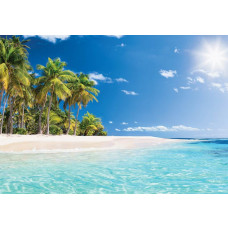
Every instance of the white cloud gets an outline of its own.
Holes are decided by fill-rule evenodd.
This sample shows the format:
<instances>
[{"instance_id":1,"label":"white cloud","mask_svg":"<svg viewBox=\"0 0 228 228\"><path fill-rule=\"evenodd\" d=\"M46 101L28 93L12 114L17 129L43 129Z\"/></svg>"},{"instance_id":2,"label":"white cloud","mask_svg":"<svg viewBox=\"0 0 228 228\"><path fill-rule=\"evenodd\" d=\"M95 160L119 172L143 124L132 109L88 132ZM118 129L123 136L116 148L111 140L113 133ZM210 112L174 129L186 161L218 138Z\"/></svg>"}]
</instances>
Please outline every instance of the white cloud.
<instances>
[{"instance_id":1,"label":"white cloud","mask_svg":"<svg viewBox=\"0 0 228 228\"><path fill-rule=\"evenodd\" d=\"M179 53L180 51L180 49L176 48L174 49L174 53Z\"/></svg>"},{"instance_id":2,"label":"white cloud","mask_svg":"<svg viewBox=\"0 0 228 228\"><path fill-rule=\"evenodd\" d=\"M97 72L93 73L89 73L89 78L95 82L95 84L98 84L98 80L99 81L106 83L111 83L113 82L111 78L110 77L106 77L102 74L96 73Z\"/></svg>"},{"instance_id":3,"label":"white cloud","mask_svg":"<svg viewBox=\"0 0 228 228\"><path fill-rule=\"evenodd\" d=\"M228 92L228 83L220 84L222 83L211 83L211 86L216 88L221 92L223 93Z\"/></svg>"},{"instance_id":4,"label":"white cloud","mask_svg":"<svg viewBox=\"0 0 228 228\"><path fill-rule=\"evenodd\" d=\"M190 127L182 125L177 125L179 126L172 126L172 129L175 131L196 131L200 130L200 129L192 127Z\"/></svg>"},{"instance_id":5,"label":"white cloud","mask_svg":"<svg viewBox=\"0 0 228 228\"><path fill-rule=\"evenodd\" d=\"M127 95L137 95L139 94L133 91L121 90L121 91Z\"/></svg>"},{"instance_id":6,"label":"white cloud","mask_svg":"<svg viewBox=\"0 0 228 228\"><path fill-rule=\"evenodd\" d=\"M193 71L192 70L191 74L195 74L198 73L203 74L209 77L213 78L217 78L221 76L222 75L218 72L214 71L213 72L204 70L205 69L197 69Z\"/></svg>"},{"instance_id":7,"label":"white cloud","mask_svg":"<svg viewBox=\"0 0 228 228\"><path fill-rule=\"evenodd\" d=\"M54 43L56 43L57 40L65 40L69 38L71 36L69 35L24 35L23 37L26 39L30 37L36 37L36 36L40 38L48 41Z\"/></svg>"},{"instance_id":8,"label":"white cloud","mask_svg":"<svg viewBox=\"0 0 228 228\"><path fill-rule=\"evenodd\" d=\"M129 127L122 130L125 131L139 131L144 132L142 131L153 132L159 131L163 132L167 132L174 131L172 132L179 131L196 131L200 130L200 129L192 127L181 125L177 125L179 126L173 126L169 128L169 127L164 126L160 126L144 127Z\"/></svg>"},{"instance_id":9,"label":"white cloud","mask_svg":"<svg viewBox=\"0 0 228 228\"><path fill-rule=\"evenodd\" d=\"M187 87L183 86L181 87L180 88L180 89L187 90L191 88L192 87Z\"/></svg>"},{"instance_id":10,"label":"white cloud","mask_svg":"<svg viewBox=\"0 0 228 228\"><path fill-rule=\"evenodd\" d=\"M126 79L122 78L116 78L115 80L118 82L128 82Z\"/></svg>"},{"instance_id":11,"label":"white cloud","mask_svg":"<svg viewBox=\"0 0 228 228\"><path fill-rule=\"evenodd\" d=\"M112 124L113 122L114 121L109 121L109 124Z\"/></svg>"},{"instance_id":12,"label":"white cloud","mask_svg":"<svg viewBox=\"0 0 228 228\"><path fill-rule=\"evenodd\" d=\"M120 123L123 125L127 125L129 123L125 122Z\"/></svg>"},{"instance_id":13,"label":"white cloud","mask_svg":"<svg viewBox=\"0 0 228 228\"><path fill-rule=\"evenodd\" d=\"M121 42L120 47L124 47L125 45L126 44L122 43Z\"/></svg>"},{"instance_id":14,"label":"white cloud","mask_svg":"<svg viewBox=\"0 0 228 228\"><path fill-rule=\"evenodd\" d=\"M205 82L203 78L202 77L198 77L197 76L196 81L203 84Z\"/></svg>"},{"instance_id":15,"label":"white cloud","mask_svg":"<svg viewBox=\"0 0 228 228\"><path fill-rule=\"evenodd\" d=\"M135 121L133 122L136 124L139 122Z\"/></svg>"},{"instance_id":16,"label":"white cloud","mask_svg":"<svg viewBox=\"0 0 228 228\"><path fill-rule=\"evenodd\" d=\"M166 78L170 78L174 77L177 73L176 70L167 70L169 71L161 69L159 72L161 75L162 76Z\"/></svg>"},{"instance_id":17,"label":"white cloud","mask_svg":"<svg viewBox=\"0 0 228 228\"><path fill-rule=\"evenodd\" d=\"M228 91L228 83L224 83L223 85L219 83L211 83L212 87L214 87L218 89L220 90L218 91L221 91L223 93Z\"/></svg>"},{"instance_id":18,"label":"white cloud","mask_svg":"<svg viewBox=\"0 0 228 228\"><path fill-rule=\"evenodd\" d=\"M188 85L197 83L197 82L202 84L206 82L205 81L202 77L199 76L195 78L189 77L187 77L187 83Z\"/></svg>"},{"instance_id":19,"label":"white cloud","mask_svg":"<svg viewBox=\"0 0 228 228\"><path fill-rule=\"evenodd\" d=\"M188 80L187 84L192 84L196 81L192 79L194 78L188 77L187 77L187 82Z\"/></svg>"},{"instance_id":20,"label":"white cloud","mask_svg":"<svg viewBox=\"0 0 228 228\"><path fill-rule=\"evenodd\" d=\"M172 89L177 93L178 93L178 89L176 88Z\"/></svg>"},{"instance_id":21,"label":"white cloud","mask_svg":"<svg viewBox=\"0 0 228 228\"><path fill-rule=\"evenodd\" d=\"M217 88L221 88L223 86L219 83L211 83L212 86Z\"/></svg>"},{"instance_id":22,"label":"white cloud","mask_svg":"<svg viewBox=\"0 0 228 228\"><path fill-rule=\"evenodd\" d=\"M109 37L114 37L119 39L123 37L125 35L105 35Z\"/></svg>"},{"instance_id":23,"label":"white cloud","mask_svg":"<svg viewBox=\"0 0 228 228\"><path fill-rule=\"evenodd\" d=\"M121 130L116 128L115 131L121 131Z\"/></svg>"},{"instance_id":24,"label":"white cloud","mask_svg":"<svg viewBox=\"0 0 228 228\"><path fill-rule=\"evenodd\" d=\"M209 72L206 74L210 77L215 78L220 77L220 73L218 72Z\"/></svg>"}]
</instances>

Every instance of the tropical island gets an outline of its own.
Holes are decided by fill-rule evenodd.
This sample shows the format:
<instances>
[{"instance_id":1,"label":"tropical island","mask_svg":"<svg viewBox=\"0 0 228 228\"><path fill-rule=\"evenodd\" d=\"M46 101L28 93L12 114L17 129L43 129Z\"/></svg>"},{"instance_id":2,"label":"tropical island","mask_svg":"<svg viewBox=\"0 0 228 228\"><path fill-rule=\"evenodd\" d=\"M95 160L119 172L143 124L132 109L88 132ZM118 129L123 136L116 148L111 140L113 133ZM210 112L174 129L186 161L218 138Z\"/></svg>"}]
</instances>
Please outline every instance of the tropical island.
<instances>
[{"instance_id":1,"label":"tropical island","mask_svg":"<svg viewBox=\"0 0 228 228\"><path fill-rule=\"evenodd\" d=\"M176 140L163 139L152 137L101 137L97 138L86 137L86 140L80 137L69 137L72 136L107 136L107 131L105 131L100 118L88 112L79 121L79 112L81 108L86 108L89 102L95 101L98 102L97 97L100 91L97 89L94 81L90 79L88 74L78 73L65 69L67 64L59 58L53 59L49 58L45 66L38 64L36 67L40 72L39 76L35 73L28 60L29 40L21 40L19 36L13 36L10 38L0 38L0 105L1 109L0 120L0 150L4 152L13 151L50 150L61 149L71 149L106 148L125 149L139 147L148 147L166 142L172 142ZM72 108L76 108L76 115L73 114ZM55 137L49 137L55 135Z\"/></svg>"},{"instance_id":2,"label":"tropical island","mask_svg":"<svg viewBox=\"0 0 228 228\"><path fill-rule=\"evenodd\" d=\"M124 38L122 47L119 41L106 37L70 37L68 41L49 44L38 36L24 41L18 36L0 37L0 148L0 193L29 194L58 194L71 193L107 194L180 193L200 194L205 193L228 193L227 176L227 138L207 138L199 136L214 134L219 137L219 130L209 128L209 121L218 121L220 107L224 116L227 112L224 107L225 96L221 95L214 102L222 100L220 106L212 106L213 102L208 105L217 109L210 115L211 110L203 106L202 99L206 97L206 87L209 83L205 76L194 73L184 81L184 77L178 82L176 70L157 66L157 77L151 78L151 53L160 53L154 62L156 66L158 60L164 63L162 55L168 59L176 55L173 65L183 65L184 72L190 56L179 55L176 49L167 56L163 54L170 52L168 41L171 37L163 37L163 42L158 50L154 52L154 43L147 40L155 41L160 38L152 36L146 37L136 36ZM223 63L224 53L218 44L209 46L209 51L204 51L205 62L217 66ZM213 85L223 94L227 90L216 78ZM215 97L219 95L211 87L208 91L208 97L212 93ZM110 65L103 64L105 59L109 57ZM146 65L146 76L140 70ZM197 88L205 88L199 93ZM64 44L67 49L61 52ZM188 126L189 121L196 125ZM188 40L197 39L189 36ZM105 40L110 42L107 47ZM197 98L200 101L196 107ZM227 87L227 80L223 84Z\"/></svg>"},{"instance_id":3,"label":"tropical island","mask_svg":"<svg viewBox=\"0 0 228 228\"><path fill-rule=\"evenodd\" d=\"M37 65L37 69L41 72L38 76L34 73L33 69L28 60L28 46L29 40L21 40L19 36L13 36L10 38L0 38L0 129L0 133L30 135L35 134L58 135L67 134L65 135L102 136L106 136L107 132L105 131L100 118L88 112L83 116L80 122L78 118L80 109L87 106L93 100L97 101L99 90L95 88L95 82L90 80L88 75L83 73L75 73L69 70L64 70L67 64L58 58L53 59L49 58L45 66L41 65ZM77 108L77 112L76 117L72 112L72 107ZM63 103L64 111L59 107L60 103Z\"/></svg>"}]
</instances>

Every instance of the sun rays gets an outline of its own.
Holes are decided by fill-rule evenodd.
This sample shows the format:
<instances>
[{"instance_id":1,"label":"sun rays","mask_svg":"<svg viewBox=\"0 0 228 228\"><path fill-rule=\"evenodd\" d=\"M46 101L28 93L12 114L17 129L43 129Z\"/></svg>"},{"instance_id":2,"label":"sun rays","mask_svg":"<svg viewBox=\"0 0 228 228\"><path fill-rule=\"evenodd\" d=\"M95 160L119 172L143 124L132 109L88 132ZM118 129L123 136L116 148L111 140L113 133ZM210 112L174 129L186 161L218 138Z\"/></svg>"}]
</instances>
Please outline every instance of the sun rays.
<instances>
[{"instance_id":1,"label":"sun rays","mask_svg":"<svg viewBox=\"0 0 228 228\"><path fill-rule=\"evenodd\" d=\"M216 40L215 42L204 41L203 45L201 50L195 53L197 57L197 61L199 65L198 67L201 68L203 68L210 71L223 71L227 65L228 63L228 48L222 44L220 40Z\"/></svg>"}]
</instances>

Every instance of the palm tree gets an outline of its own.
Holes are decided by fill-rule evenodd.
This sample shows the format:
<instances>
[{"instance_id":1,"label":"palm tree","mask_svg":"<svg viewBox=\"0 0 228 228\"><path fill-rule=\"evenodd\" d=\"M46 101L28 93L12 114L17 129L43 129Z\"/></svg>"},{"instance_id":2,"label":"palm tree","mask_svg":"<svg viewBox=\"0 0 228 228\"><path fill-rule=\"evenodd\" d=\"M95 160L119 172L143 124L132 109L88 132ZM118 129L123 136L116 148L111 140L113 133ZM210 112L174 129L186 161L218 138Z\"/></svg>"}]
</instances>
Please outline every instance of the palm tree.
<instances>
[{"instance_id":1,"label":"palm tree","mask_svg":"<svg viewBox=\"0 0 228 228\"><path fill-rule=\"evenodd\" d=\"M8 124L9 124L9 133L13 133L13 111L14 111L13 107L15 102L15 98L18 96L23 96L23 87L30 86L30 81L28 77L28 70L31 68L28 62L26 48L21 45L19 39L14 38L12 39L0 39L0 77L1 89L0 104L1 106L2 97L5 91L9 95L8 104L10 107L10 116Z\"/></svg>"},{"instance_id":2,"label":"palm tree","mask_svg":"<svg viewBox=\"0 0 228 228\"><path fill-rule=\"evenodd\" d=\"M67 64L65 62L61 62L60 58L57 58L53 60L50 58L48 58L48 61L46 65L47 66L37 65L37 70L42 70L43 74L42 79L43 81L43 85L40 90L39 94L40 100L44 101L48 93L50 94L49 105L48 103L47 124L47 136L49 133L49 123L52 101L58 99L65 100L68 96L72 95L70 90L67 86L67 81L72 79L73 75L74 74L70 71L64 70L65 65Z\"/></svg>"},{"instance_id":3,"label":"palm tree","mask_svg":"<svg viewBox=\"0 0 228 228\"><path fill-rule=\"evenodd\" d=\"M85 108L89 102L94 100L98 102L98 101L96 97L100 91L98 89L94 88L95 84L94 81L90 80L89 81L89 76L86 74L80 73L79 77L78 78L79 80L72 92L72 100L75 102L73 103L78 105L78 107L77 112L75 120L74 135L76 135L77 126L78 120L79 111L83 105Z\"/></svg>"},{"instance_id":4,"label":"palm tree","mask_svg":"<svg viewBox=\"0 0 228 228\"><path fill-rule=\"evenodd\" d=\"M43 89L46 78L46 76L44 76L42 77L36 78L34 83L36 87L34 90L35 98L35 102L38 107L39 107L39 111L38 128L38 134L42 134L42 117L45 106L47 99L47 91L44 97L43 94L44 96L42 89Z\"/></svg>"},{"instance_id":5,"label":"palm tree","mask_svg":"<svg viewBox=\"0 0 228 228\"><path fill-rule=\"evenodd\" d=\"M80 129L82 133L84 136L88 135L92 135L99 131L99 130L103 130L104 128L102 124L101 123L101 119L96 117L92 114L88 112L83 116L83 119L81 123L80 124Z\"/></svg>"},{"instance_id":6,"label":"palm tree","mask_svg":"<svg viewBox=\"0 0 228 228\"><path fill-rule=\"evenodd\" d=\"M4 91L7 91L9 83L10 77L10 70L12 70L11 66L13 63L13 66L16 61L17 50L11 45L10 45L8 40L6 39L1 38L0 41L0 87L1 91L0 96L0 108L1 106L2 99L3 97Z\"/></svg>"},{"instance_id":7,"label":"palm tree","mask_svg":"<svg viewBox=\"0 0 228 228\"><path fill-rule=\"evenodd\" d=\"M0 134L2 134L3 127L4 123L5 109L8 97L6 95L4 98L4 103L2 115L1 119L0 130Z\"/></svg>"},{"instance_id":8,"label":"palm tree","mask_svg":"<svg viewBox=\"0 0 228 228\"><path fill-rule=\"evenodd\" d=\"M33 96L32 92L31 87L25 87L23 91L23 95L22 97L18 96L15 101L15 105L17 110L18 110L19 120L20 123L18 127L20 128L24 128L25 127L24 122L24 117L25 109L33 107L34 103L33 100Z\"/></svg>"},{"instance_id":9,"label":"palm tree","mask_svg":"<svg viewBox=\"0 0 228 228\"><path fill-rule=\"evenodd\" d=\"M66 98L63 106L66 111L67 106L68 104L68 125L66 133L66 135L68 135L71 128L71 106L76 104L77 100L77 95L78 89L80 82L79 77L78 79L77 74L74 74L74 77L70 80L69 80L67 85L68 87L71 91L71 95Z\"/></svg>"}]
</instances>

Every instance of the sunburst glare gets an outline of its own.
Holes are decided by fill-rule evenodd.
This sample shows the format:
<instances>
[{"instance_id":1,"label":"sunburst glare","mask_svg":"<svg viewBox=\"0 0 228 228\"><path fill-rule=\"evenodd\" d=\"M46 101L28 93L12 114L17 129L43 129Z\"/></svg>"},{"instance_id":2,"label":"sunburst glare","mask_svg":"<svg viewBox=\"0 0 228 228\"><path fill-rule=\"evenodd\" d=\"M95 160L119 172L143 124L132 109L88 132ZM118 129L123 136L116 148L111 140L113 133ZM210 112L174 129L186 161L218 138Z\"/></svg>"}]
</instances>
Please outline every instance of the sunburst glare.
<instances>
[{"instance_id":1,"label":"sunburst glare","mask_svg":"<svg viewBox=\"0 0 228 228\"><path fill-rule=\"evenodd\" d=\"M212 71L219 70L224 70L228 62L228 48L223 45L222 44L218 39L216 42L212 42L204 41L203 47L200 51L196 53L199 59L198 59L200 66L200 67L207 68L207 69Z\"/></svg>"}]
</instances>

